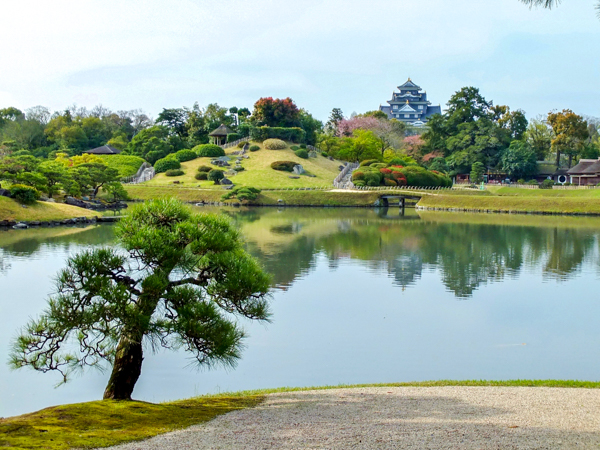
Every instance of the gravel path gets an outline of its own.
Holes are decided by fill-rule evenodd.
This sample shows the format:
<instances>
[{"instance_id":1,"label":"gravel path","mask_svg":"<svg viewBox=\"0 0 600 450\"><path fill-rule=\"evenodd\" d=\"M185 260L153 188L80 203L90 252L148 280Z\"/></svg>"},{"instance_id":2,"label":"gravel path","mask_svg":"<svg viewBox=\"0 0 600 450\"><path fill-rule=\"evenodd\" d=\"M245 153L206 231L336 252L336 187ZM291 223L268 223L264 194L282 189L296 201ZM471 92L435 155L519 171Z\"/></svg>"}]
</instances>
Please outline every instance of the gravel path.
<instances>
[{"instance_id":1,"label":"gravel path","mask_svg":"<svg viewBox=\"0 0 600 450\"><path fill-rule=\"evenodd\" d=\"M543 449L600 448L600 390L551 388L501 387L403 387L399 388L356 388L298 392L269 395L264 403L255 408L232 412L205 424L155 437L147 441L113 447L120 450L221 449L505 449Z\"/></svg>"}]
</instances>

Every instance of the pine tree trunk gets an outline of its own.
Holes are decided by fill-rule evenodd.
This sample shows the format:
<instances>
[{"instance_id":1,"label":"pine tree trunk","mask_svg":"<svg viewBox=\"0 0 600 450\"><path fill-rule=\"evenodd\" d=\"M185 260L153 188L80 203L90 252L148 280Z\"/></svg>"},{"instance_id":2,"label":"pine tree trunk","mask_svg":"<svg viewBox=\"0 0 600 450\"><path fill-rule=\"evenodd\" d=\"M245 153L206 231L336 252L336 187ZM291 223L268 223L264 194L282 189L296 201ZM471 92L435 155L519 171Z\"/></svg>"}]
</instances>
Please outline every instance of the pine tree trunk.
<instances>
[{"instance_id":1,"label":"pine tree trunk","mask_svg":"<svg viewBox=\"0 0 600 450\"><path fill-rule=\"evenodd\" d=\"M557 151L556 156L556 165L557 171L560 167L560 162L561 152Z\"/></svg>"},{"instance_id":2,"label":"pine tree trunk","mask_svg":"<svg viewBox=\"0 0 600 450\"><path fill-rule=\"evenodd\" d=\"M131 340L129 336L122 336L119 342L113 367L112 373L104 393L104 399L131 400L131 396L135 385L141 373L143 354L141 339Z\"/></svg>"}]
</instances>

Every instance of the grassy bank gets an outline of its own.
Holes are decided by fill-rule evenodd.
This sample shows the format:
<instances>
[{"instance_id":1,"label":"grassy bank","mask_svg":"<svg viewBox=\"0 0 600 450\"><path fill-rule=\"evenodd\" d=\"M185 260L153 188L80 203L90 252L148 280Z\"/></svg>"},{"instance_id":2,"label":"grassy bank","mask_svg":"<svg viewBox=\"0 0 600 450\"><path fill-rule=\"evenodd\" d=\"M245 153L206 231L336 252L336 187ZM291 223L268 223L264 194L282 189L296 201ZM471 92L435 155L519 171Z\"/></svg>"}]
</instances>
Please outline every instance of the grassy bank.
<instances>
[{"instance_id":1,"label":"grassy bank","mask_svg":"<svg viewBox=\"0 0 600 450\"><path fill-rule=\"evenodd\" d=\"M373 205L383 192L379 191L348 192L332 190L328 191L279 190L275 191L263 191L252 205L274 206L278 205L299 206L357 206L361 207ZM129 185L125 187L133 200L146 200L163 196L172 196L186 202L220 202L221 198L227 191L222 190L191 188L172 186L154 186L142 184L143 185ZM237 202L234 198L228 202Z\"/></svg>"},{"instance_id":2,"label":"grassy bank","mask_svg":"<svg viewBox=\"0 0 600 450\"><path fill-rule=\"evenodd\" d=\"M158 404L139 402L100 401L52 407L33 413L4 419L0 419L0 447L7 447L15 449L47 449L56 450L79 448L104 447L121 443L144 439L174 430L205 422L230 411L256 406L262 402L265 395L273 393L344 388L379 387L418 387L461 386L492 387L544 387L600 389L600 382L561 380L513 380L503 381L469 380L464 381L441 380L436 381L401 383L347 385L298 388L283 388L251 391L202 397L188 400Z\"/></svg>"},{"instance_id":3,"label":"grassy bank","mask_svg":"<svg viewBox=\"0 0 600 450\"><path fill-rule=\"evenodd\" d=\"M34 413L4 419L0 419L0 446L15 449L43 449L60 450L64 449L104 447L143 439L210 420L219 415L235 410L253 406L261 402L263 397L258 395L239 395L207 397L160 404L154 404L143 402L109 401L100 401L58 406L44 409Z\"/></svg>"},{"instance_id":4,"label":"grassy bank","mask_svg":"<svg viewBox=\"0 0 600 450\"><path fill-rule=\"evenodd\" d=\"M581 195L577 196L546 195L542 194L530 195L518 193L510 193L510 195L426 195L419 201L418 206L430 208L453 209L488 212L526 212L564 214L600 214L600 198Z\"/></svg>"},{"instance_id":5,"label":"grassy bank","mask_svg":"<svg viewBox=\"0 0 600 450\"><path fill-rule=\"evenodd\" d=\"M261 148L259 151L247 153L248 159L241 159L244 170L232 176L228 175L237 186L248 186L260 188L283 188L306 187L318 187L331 186L335 178L339 173L340 161L331 161L319 154L316 158L303 159L299 157L289 148L281 150L269 150ZM209 166L215 169L219 167L210 165L211 158L202 157L181 164L181 169L185 174L175 177L168 177L163 173L158 174L151 180L143 184L150 186L160 186L171 185L175 182L182 183L187 186L200 187L204 189L223 189L210 181L199 181L194 178L199 166ZM293 174L288 172L278 171L271 168L271 163L277 161L292 161L303 166L307 173L296 178L290 178ZM235 147L227 150L227 154L241 150Z\"/></svg>"},{"instance_id":6,"label":"grassy bank","mask_svg":"<svg viewBox=\"0 0 600 450\"><path fill-rule=\"evenodd\" d=\"M72 218L85 217L91 218L99 214L85 209L60 203L36 202L35 204L24 207L14 200L9 198L0 196L0 220L31 221L59 221Z\"/></svg>"}]
</instances>

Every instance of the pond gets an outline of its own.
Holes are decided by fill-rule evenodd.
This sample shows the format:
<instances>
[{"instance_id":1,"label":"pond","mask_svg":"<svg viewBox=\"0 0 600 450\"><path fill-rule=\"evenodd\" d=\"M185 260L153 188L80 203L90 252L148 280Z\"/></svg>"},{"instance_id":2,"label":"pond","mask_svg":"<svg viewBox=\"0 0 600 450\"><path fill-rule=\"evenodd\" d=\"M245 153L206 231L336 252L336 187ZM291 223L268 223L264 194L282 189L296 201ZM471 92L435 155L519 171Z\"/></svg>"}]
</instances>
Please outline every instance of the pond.
<instances>
[{"instance_id":1,"label":"pond","mask_svg":"<svg viewBox=\"0 0 600 450\"><path fill-rule=\"evenodd\" d=\"M599 379L600 365L600 300L600 219L544 216L476 215L408 211L400 217L397 210L277 208L223 209L242 230L248 249L274 277L272 308L274 322L267 324L242 323L250 334L241 360L235 369L198 370L183 352L147 353L134 398L155 402L218 392L263 388L452 379ZM0 231L0 416L16 415L56 404L100 399L109 374L92 370L58 388L59 374L41 374L28 369L11 371L6 364L9 345L20 327L43 310L49 293L53 291L53 278L68 256L88 247L115 245L112 225L98 225L83 227Z\"/></svg>"}]
</instances>

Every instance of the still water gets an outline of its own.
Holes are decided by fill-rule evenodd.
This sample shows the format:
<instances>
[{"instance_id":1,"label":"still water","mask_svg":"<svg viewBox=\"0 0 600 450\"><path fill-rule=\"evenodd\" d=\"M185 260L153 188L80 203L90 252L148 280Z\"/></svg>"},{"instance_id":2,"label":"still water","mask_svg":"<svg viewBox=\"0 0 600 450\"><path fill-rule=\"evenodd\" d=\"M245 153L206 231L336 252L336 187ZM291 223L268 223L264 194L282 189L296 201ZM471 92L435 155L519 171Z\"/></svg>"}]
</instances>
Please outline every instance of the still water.
<instances>
[{"instance_id":1,"label":"still water","mask_svg":"<svg viewBox=\"0 0 600 450\"><path fill-rule=\"evenodd\" d=\"M133 397L153 402L218 392L259 388L450 379L600 379L600 280L600 219L417 212L410 210L401 218L397 210L335 209L253 209L222 210L242 229L249 250L274 277L271 325L242 322L251 337L236 370L197 370L183 352L146 353L142 374ZM43 374L27 369L11 372L6 363L9 345L20 327L43 310L49 293L53 291L53 277L69 256L89 247L115 245L112 225L83 227L0 231L0 416L16 415L51 405L100 399L109 374L92 370L58 388L59 374Z\"/></svg>"}]
</instances>

